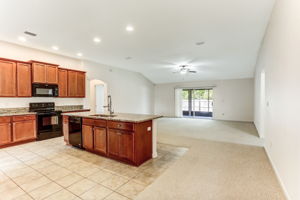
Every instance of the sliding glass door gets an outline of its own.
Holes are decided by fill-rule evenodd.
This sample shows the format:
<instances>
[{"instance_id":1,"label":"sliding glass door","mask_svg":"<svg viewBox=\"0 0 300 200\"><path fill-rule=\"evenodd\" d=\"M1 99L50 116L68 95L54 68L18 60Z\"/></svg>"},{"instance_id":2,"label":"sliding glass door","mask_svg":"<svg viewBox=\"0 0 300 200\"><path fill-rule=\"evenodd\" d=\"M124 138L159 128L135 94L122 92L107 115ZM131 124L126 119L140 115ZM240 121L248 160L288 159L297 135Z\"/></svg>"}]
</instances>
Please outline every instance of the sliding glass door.
<instances>
[{"instance_id":1,"label":"sliding glass door","mask_svg":"<svg viewBox=\"0 0 300 200\"><path fill-rule=\"evenodd\" d=\"M213 90L211 89L183 89L182 92L182 112L183 116L190 117L212 117L213 111Z\"/></svg>"}]
</instances>

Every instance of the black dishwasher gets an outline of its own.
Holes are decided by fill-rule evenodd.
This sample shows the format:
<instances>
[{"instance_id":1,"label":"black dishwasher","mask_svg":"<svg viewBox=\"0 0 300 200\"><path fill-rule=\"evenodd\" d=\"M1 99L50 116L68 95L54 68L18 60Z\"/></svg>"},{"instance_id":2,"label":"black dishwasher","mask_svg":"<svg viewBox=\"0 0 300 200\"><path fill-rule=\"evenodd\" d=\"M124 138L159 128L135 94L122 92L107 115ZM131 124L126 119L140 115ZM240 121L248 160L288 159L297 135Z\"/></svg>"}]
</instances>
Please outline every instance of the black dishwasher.
<instances>
[{"instance_id":1,"label":"black dishwasher","mask_svg":"<svg viewBox=\"0 0 300 200\"><path fill-rule=\"evenodd\" d=\"M69 142L72 146L80 148L82 148L82 121L81 117L74 117L70 116L69 119Z\"/></svg>"}]
</instances>

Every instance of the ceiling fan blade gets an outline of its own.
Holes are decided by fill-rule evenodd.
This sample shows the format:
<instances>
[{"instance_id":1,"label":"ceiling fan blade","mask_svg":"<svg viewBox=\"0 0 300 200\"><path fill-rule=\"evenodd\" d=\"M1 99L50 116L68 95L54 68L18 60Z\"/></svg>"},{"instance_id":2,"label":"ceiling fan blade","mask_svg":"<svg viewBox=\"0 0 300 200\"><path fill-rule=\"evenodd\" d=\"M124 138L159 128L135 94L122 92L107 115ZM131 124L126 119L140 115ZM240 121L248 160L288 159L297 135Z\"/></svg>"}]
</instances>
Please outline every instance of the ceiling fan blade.
<instances>
[{"instance_id":1,"label":"ceiling fan blade","mask_svg":"<svg viewBox=\"0 0 300 200\"><path fill-rule=\"evenodd\" d=\"M189 71L189 73L197 73L197 71Z\"/></svg>"}]
</instances>

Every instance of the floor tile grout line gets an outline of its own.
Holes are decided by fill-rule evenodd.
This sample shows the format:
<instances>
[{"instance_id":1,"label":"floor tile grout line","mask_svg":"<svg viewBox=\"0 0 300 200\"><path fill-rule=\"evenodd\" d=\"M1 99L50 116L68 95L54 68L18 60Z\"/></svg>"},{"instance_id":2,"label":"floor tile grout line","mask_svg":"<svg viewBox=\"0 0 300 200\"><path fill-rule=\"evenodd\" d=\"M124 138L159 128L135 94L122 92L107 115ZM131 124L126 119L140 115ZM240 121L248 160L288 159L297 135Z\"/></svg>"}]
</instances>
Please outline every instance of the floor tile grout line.
<instances>
[{"instance_id":1,"label":"floor tile grout line","mask_svg":"<svg viewBox=\"0 0 300 200\"><path fill-rule=\"evenodd\" d=\"M29 165L28 165L22 161L20 162L22 162L26 165L34 170L35 170L39 173L47 178L53 182L54 182L60 186L64 189L66 189L70 192L76 196L80 198L81 197L77 195L70 191L66 188L60 185L54 180L51 179L42 173L37 170L38 169L33 168ZM67 169L67 170L72 172L84 178L85 179L87 179L87 177L84 177L79 174L68 169L56 163L49 159L43 157L45 160L49 160L48 161L60 166L61 167ZM109 189L113 192L117 192L116 191L109 188L101 184L101 186L105 187L105 188ZM81 180L78 180L78 181L74 183L67 187L70 187L71 185L75 185L74 184L79 182ZM92 180L88 179L88 180L92 181L97 184L99 185L100 184ZM67 176L69 175L67 175L63 177L60 178L63 178ZM125 183L127 183L131 180L129 180ZM43 186L41 186L37 188L35 189L37 189L41 187ZM122 186L125 185L124 183ZM34 153L33 151L32 153ZM41 157L43 156L39 156ZM16 159L18 159L17 157ZM96 171L95 173L97 173Z\"/></svg>"},{"instance_id":2,"label":"floor tile grout line","mask_svg":"<svg viewBox=\"0 0 300 200\"><path fill-rule=\"evenodd\" d=\"M56 165L67 170L93 182L106 188L112 191L112 193L115 192L119 194L128 198L127 196L120 194L117 190L129 182L132 181L138 184L145 186L143 189L144 190L152 183L148 184L144 184L136 181L133 179L138 176L136 175L130 178L123 176L113 171L108 170L105 168L97 166L98 169L106 171L114 175L128 179L128 181L123 184L117 188L116 189L112 189L107 187L106 186L89 179L87 178L92 175L92 174L86 177L82 176L82 175L75 172L53 161L49 158L45 157L44 156L31 151L31 150L24 148L23 149L25 150L36 155L36 156L41 158L50 162L54 165ZM60 186L64 189L68 189L55 182L58 180L53 180L49 178L44 174L40 172L36 169L31 166L25 162L32 160L37 157L27 160L20 160L20 158L16 157L15 156L10 154L7 152L8 154L19 161L23 164L29 167L35 171L39 173L43 176L47 178L52 182L59 185ZM137 172L138 173L147 173L145 168L141 171ZM74 157L74 155L69 155L65 152L62 153L67 156ZM69 174L59 178L60 179L69 175L71 174ZM170 167L166 167L163 171L164 171ZM55 146L53 145L47 145L50 146ZM93 163L88 163L91 164L95 164ZM86 162L89 162L87 161L83 160ZM12 180L9 176L8 178L9 178ZM76 194L74 195L78 197ZM167 155L168 153L164 154ZM182 155L178 156L181 157ZM105 180L101 181L104 182ZM19 187L18 183L17 186ZM22 149L22 147L19 148ZM56 151L53 152L56 153ZM98 172L93 173L94 174ZM72 185L76 183L71 184ZM25 193L27 193L26 190ZM167 145L170 146L172 145ZM81 180L77 181L78 182ZM60 191L63 189L59 190ZM54 194L57 192L53 193Z\"/></svg>"},{"instance_id":3,"label":"floor tile grout line","mask_svg":"<svg viewBox=\"0 0 300 200\"><path fill-rule=\"evenodd\" d=\"M8 177L9 178L10 178L13 183L17 185L16 186L22 190L24 192L25 192L26 195L30 196L30 198L34 199L31 195L17 184L12 178ZM19 197L23 195L23 194L19 196L16 197Z\"/></svg>"},{"instance_id":4,"label":"floor tile grout line","mask_svg":"<svg viewBox=\"0 0 300 200\"><path fill-rule=\"evenodd\" d=\"M44 174L40 172L36 169L25 163L23 162L25 161L20 160L12 155L10 156L12 156L20 161L27 166L39 173L43 176L47 178L52 182L54 182L54 183L59 185L59 186L63 188L61 189L60 190L56 192L51 194L48 196L44 198L42 199L44 199L64 189L68 189L60 185L53 180L48 177ZM38 156L44 158L42 159L48 160L48 161L53 163L57 165L60 165L56 163L55 163L52 161L42 156L35 153L36 152L31 152L34 154ZM16 183L12 180L13 182L27 194L34 199L33 197ZM47 183L39 187L34 189L35 190L47 184L49 183ZM81 198L75 194L71 192L73 194L77 197L81 199L83 198ZM30 152L32 151L28 150L26 151L30 151ZM70 169L69 171L71 171ZM61 178L63 178L62 176Z\"/></svg>"}]
</instances>

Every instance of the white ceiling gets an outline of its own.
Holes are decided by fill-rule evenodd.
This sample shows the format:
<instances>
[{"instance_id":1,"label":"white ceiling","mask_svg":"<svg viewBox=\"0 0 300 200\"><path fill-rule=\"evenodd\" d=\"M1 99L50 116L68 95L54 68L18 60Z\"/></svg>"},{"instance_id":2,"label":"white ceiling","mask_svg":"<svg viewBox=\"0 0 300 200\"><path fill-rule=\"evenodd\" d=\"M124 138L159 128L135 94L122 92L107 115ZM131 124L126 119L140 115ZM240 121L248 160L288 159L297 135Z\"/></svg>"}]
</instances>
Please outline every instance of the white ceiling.
<instances>
[{"instance_id":1,"label":"white ceiling","mask_svg":"<svg viewBox=\"0 0 300 200\"><path fill-rule=\"evenodd\" d=\"M159 83L217 79L225 79L253 77L256 58L269 18L274 0L41 0L0 0L0 40L16 43L35 48L75 57L78 52L82 52L82 58L117 67L139 72L155 83ZM197 70L198 74L190 75L173 74L180 64L190 64L192 70ZM28 42L22 43L17 39L25 30L37 33L37 37L26 36ZM129 24L133 25L136 31L129 33L124 28ZM103 41L96 46L93 41L94 36L100 37ZM60 46L60 50L56 52L50 48L54 45ZM198 46L194 43L205 41L204 45ZM124 59L131 56L133 59Z\"/></svg>"}]
</instances>

